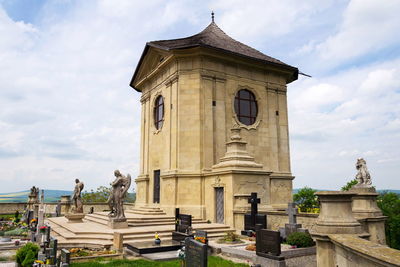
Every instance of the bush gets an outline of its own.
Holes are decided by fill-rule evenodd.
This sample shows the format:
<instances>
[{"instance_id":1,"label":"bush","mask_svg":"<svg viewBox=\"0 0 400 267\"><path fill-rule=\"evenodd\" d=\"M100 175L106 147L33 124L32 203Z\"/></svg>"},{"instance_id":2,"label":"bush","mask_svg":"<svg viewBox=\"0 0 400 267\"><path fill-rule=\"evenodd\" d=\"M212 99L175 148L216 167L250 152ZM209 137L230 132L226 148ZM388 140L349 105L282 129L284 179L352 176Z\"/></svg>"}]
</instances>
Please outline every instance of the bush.
<instances>
[{"instance_id":1,"label":"bush","mask_svg":"<svg viewBox=\"0 0 400 267\"><path fill-rule=\"evenodd\" d=\"M316 196L313 194L317 191L313 189L308 187L303 187L305 188L300 189L297 193L293 195L293 199L296 204L300 209L301 212L308 212L315 209L315 208L319 208L319 203Z\"/></svg>"},{"instance_id":2,"label":"bush","mask_svg":"<svg viewBox=\"0 0 400 267\"><path fill-rule=\"evenodd\" d=\"M39 247L35 244L31 243L28 243L19 249L18 250L16 254L16 262L22 266L23 267L28 267L32 266L36 258L39 251Z\"/></svg>"},{"instance_id":3,"label":"bush","mask_svg":"<svg viewBox=\"0 0 400 267\"><path fill-rule=\"evenodd\" d=\"M310 235L310 234L302 232L297 232L290 234L286 239L286 243L288 243L290 245L295 246L299 248L306 247L310 247L315 245L314 241L313 240Z\"/></svg>"},{"instance_id":4,"label":"bush","mask_svg":"<svg viewBox=\"0 0 400 267\"><path fill-rule=\"evenodd\" d=\"M349 191L354 185L358 184L358 181L356 179L352 179L354 180L349 181L346 185L342 186L341 191Z\"/></svg>"}]
</instances>

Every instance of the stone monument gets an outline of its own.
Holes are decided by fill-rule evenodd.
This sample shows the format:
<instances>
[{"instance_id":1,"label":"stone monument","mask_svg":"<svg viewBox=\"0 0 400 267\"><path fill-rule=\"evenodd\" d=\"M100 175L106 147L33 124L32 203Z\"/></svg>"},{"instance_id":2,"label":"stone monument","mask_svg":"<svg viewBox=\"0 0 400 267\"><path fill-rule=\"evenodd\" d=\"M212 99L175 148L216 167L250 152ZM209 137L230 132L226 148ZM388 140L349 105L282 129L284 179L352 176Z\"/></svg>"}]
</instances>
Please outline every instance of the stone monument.
<instances>
[{"instance_id":1,"label":"stone monument","mask_svg":"<svg viewBox=\"0 0 400 267\"><path fill-rule=\"evenodd\" d=\"M357 173L355 178L359 182L351 188L350 192L357 194L352 199L352 211L354 216L361 224L364 231L371 234L369 240L384 245L386 244L385 229L385 221L386 217L384 216L378 206L376 201L378 194L372 184L372 179L367 167L366 162L363 158L358 158L356 164Z\"/></svg>"},{"instance_id":2,"label":"stone monument","mask_svg":"<svg viewBox=\"0 0 400 267\"><path fill-rule=\"evenodd\" d=\"M110 220L108 225L114 229L125 228L129 227L124 213L123 202L126 196L126 194L131 184L131 177L128 173L127 176L122 175L119 170L114 170L114 174L116 178L111 184L112 188L109 198L107 201L111 210L109 214Z\"/></svg>"},{"instance_id":3,"label":"stone monument","mask_svg":"<svg viewBox=\"0 0 400 267\"><path fill-rule=\"evenodd\" d=\"M67 213L65 216L69 221L74 223L78 222L82 222L82 220L84 217L82 200L81 199L81 193L84 187L84 184L78 179L76 179L75 182L76 184L74 190L73 198L72 198L74 206L72 213Z\"/></svg>"}]
</instances>

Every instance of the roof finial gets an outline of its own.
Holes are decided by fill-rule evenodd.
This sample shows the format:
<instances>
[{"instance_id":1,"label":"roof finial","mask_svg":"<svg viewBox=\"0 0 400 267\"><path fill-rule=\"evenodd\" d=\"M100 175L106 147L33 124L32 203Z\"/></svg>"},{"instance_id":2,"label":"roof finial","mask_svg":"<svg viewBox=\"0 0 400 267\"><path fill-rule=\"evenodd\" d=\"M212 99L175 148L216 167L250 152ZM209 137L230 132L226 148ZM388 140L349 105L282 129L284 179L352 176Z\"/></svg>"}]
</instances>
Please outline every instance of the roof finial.
<instances>
[{"instance_id":1,"label":"roof finial","mask_svg":"<svg viewBox=\"0 0 400 267\"><path fill-rule=\"evenodd\" d=\"M214 11L212 11L211 14L212 19L212 23L214 23Z\"/></svg>"}]
</instances>

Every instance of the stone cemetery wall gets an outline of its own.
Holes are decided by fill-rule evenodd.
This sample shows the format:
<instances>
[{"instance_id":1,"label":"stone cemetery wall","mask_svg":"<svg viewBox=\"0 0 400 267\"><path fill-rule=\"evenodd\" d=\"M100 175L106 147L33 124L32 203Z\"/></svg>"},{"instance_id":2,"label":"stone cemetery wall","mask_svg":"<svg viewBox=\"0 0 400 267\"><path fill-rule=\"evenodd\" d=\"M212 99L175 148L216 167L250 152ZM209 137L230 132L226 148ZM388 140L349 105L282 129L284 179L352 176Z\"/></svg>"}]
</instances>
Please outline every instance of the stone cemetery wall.
<instances>
[{"instance_id":1,"label":"stone cemetery wall","mask_svg":"<svg viewBox=\"0 0 400 267\"><path fill-rule=\"evenodd\" d=\"M353 235L329 235L329 238L333 244L334 248L331 250L335 252L334 258L335 264L332 266L342 266L365 267L374 267L385 266L389 267L400 266L400 254L397 250L357 237Z\"/></svg>"},{"instance_id":2,"label":"stone cemetery wall","mask_svg":"<svg viewBox=\"0 0 400 267\"><path fill-rule=\"evenodd\" d=\"M278 212L272 211L270 212L266 212L267 216L267 228L273 230L279 230L279 227L284 227L287 222L288 224L288 216L286 212ZM314 226L317 220L319 214L305 213L301 213L297 214L297 223L302 224L302 227L311 230Z\"/></svg>"},{"instance_id":3,"label":"stone cemetery wall","mask_svg":"<svg viewBox=\"0 0 400 267\"><path fill-rule=\"evenodd\" d=\"M286 212L282 211L269 211L267 212L263 211L259 211L260 214L267 214L267 228L273 230L279 230L279 227L284 227L287 222L288 224L288 216ZM297 216L297 223L302 224L302 228L306 228L311 230L314 226L318 217L318 214L304 213L298 213ZM244 229L243 217L246 212L235 212L235 222L238 224L234 227L237 229Z\"/></svg>"},{"instance_id":4,"label":"stone cemetery wall","mask_svg":"<svg viewBox=\"0 0 400 267\"><path fill-rule=\"evenodd\" d=\"M27 204L27 202L16 203L12 202L8 203L4 202L0 203L0 214L14 214L17 209L20 213L24 211L24 208ZM84 213L88 213L91 207L94 207L94 212L100 212L106 210L110 209L109 208L107 203L84 203ZM53 202L49 203L45 203L46 207L46 211L45 212L49 214L54 213L56 208L57 204L56 202ZM128 207L131 205L127 204L123 205Z\"/></svg>"}]
</instances>

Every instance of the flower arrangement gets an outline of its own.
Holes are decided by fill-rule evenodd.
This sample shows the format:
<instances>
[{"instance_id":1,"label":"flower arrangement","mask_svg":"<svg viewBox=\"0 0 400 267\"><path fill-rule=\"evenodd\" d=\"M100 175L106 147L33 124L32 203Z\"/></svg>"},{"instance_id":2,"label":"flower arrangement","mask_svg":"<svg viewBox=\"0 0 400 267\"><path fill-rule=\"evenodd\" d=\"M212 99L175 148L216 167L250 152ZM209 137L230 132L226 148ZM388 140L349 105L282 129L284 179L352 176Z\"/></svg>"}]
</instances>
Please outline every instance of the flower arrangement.
<instances>
[{"instance_id":1,"label":"flower arrangement","mask_svg":"<svg viewBox=\"0 0 400 267\"><path fill-rule=\"evenodd\" d=\"M201 236L197 236L196 235L195 240L200 242L204 244L206 244L206 238Z\"/></svg>"},{"instance_id":2,"label":"flower arrangement","mask_svg":"<svg viewBox=\"0 0 400 267\"><path fill-rule=\"evenodd\" d=\"M47 228L49 227L45 226L41 226L39 229L40 233L44 234L45 233Z\"/></svg>"},{"instance_id":3,"label":"flower arrangement","mask_svg":"<svg viewBox=\"0 0 400 267\"><path fill-rule=\"evenodd\" d=\"M161 243L161 240L157 231L155 234L155 240L154 241L156 245L157 243L157 245Z\"/></svg>"}]
</instances>

